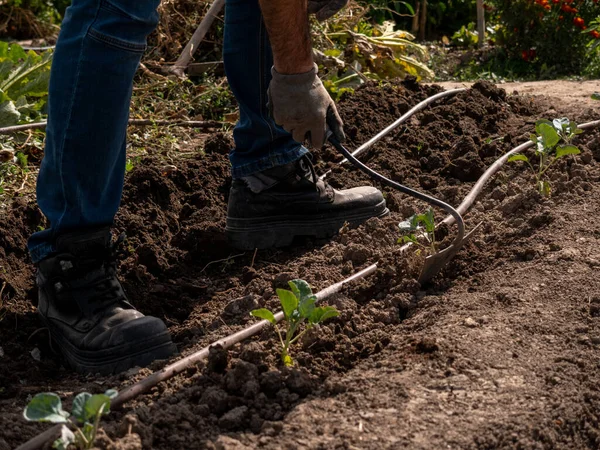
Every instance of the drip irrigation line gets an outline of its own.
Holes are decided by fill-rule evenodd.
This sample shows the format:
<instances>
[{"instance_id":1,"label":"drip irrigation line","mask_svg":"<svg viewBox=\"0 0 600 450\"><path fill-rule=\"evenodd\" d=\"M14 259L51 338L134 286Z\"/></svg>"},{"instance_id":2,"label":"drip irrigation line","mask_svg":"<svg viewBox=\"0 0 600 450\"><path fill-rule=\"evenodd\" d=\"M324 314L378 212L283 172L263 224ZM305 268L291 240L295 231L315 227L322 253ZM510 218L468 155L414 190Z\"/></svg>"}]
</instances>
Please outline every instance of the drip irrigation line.
<instances>
[{"instance_id":1,"label":"drip irrigation line","mask_svg":"<svg viewBox=\"0 0 600 450\"><path fill-rule=\"evenodd\" d=\"M351 153L352 156L357 156L374 145L377 142L394 130L413 116L413 115L427 107L427 106L441 98L448 97L467 90L466 88L458 88L436 94L422 101L416 105L383 130L374 136ZM340 165L349 161L347 157L346 157L337 164ZM319 178L324 179L331 171L331 169Z\"/></svg>"},{"instance_id":2,"label":"drip irrigation line","mask_svg":"<svg viewBox=\"0 0 600 450\"><path fill-rule=\"evenodd\" d=\"M262 320L240 331L218 340L198 351L173 363L143 379L122 391L118 395L111 403L111 408L115 409L120 407L126 402L148 391L161 382L169 379L197 363L207 358L211 347L219 345L226 349L256 334L271 323L266 320ZM373 264L347 278L324 289L315 294L318 302L340 291L342 287L351 282L365 277L374 273L377 269L377 264ZM15 450L37 450L51 440L56 439L60 434L62 423L47 430L20 446ZM280 311L274 315L277 322L283 319L284 313Z\"/></svg>"},{"instance_id":3,"label":"drip irrigation line","mask_svg":"<svg viewBox=\"0 0 600 450\"><path fill-rule=\"evenodd\" d=\"M532 141L528 141L514 148L495 161L484 173L478 180L461 203L456 209L462 216L468 211L482 191L485 185L494 174L500 169L502 165L506 163L510 157L527 149L535 145ZM600 120L598 120L579 125L577 127L586 130L592 129L600 126ZM453 216L447 216L442 222L452 226L455 220Z\"/></svg>"},{"instance_id":4,"label":"drip irrigation line","mask_svg":"<svg viewBox=\"0 0 600 450\"><path fill-rule=\"evenodd\" d=\"M128 125L133 126L171 126L195 128L215 128L227 125L227 122L213 121L194 121L172 120L131 119L129 118ZM0 135L10 134L21 131L25 131L35 129L45 129L47 125L46 121L41 122L5 127L0 129Z\"/></svg>"},{"instance_id":5,"label":"drip irrigation line","mask_svg":"<svg viewBox=\"0 0 600 450\"><path fill-rule=\"evenodd\" d=\"M127 388L118 395L112 402L112 408L118 408L126 402L146 392L159 383L169 379L209 356L209 348L216 345L221 345L226 349L256 334L271 322L263 320L225 338L218 340L197 352L183 358ZM466 213L482 190L488 180L508 159L512 155L533 146L533 142L526 142L513 149L494 162L480 178L457 209L450 207L458 215ZM320 291L316 294L318 301L339 292L344 285L357 279L361 279L374 273L378 267L376 263L333 285ZM62 425L56 425L33 438L17 448L16 450L37 450L51 440L55 439L59 436ZM365 149L369 146L362 145L355 152L351 153L340 144L334 142L337 148L349 158L358 168L365 167L368 171L369 175L374 176L386 184L390 183L397 184L366 167L354 157L361 148ZM414 110L422 104L429 104L431 99L445 97L441 94L462 92L464 88L435 95L416 106ZM377 135L378 139L370 139L371 145L393 129L392 125L401 123L400 119ZM600 126L600 120L579 125L579 128L586 130ZM443 221L450 224L455 220L455 214L451 214ZM278 323L283 317L283 312L279 311L274 317ZM430 196L413 191L410 195L418 194L417 198ZM402 252L410 247L410 243L401 247L398 251ZM405 189L410 190L402 185L398 185ZM441 202L435 198L435 202ZM429 198L423 200L428 202Z\"/></svg>"}]
</instances>

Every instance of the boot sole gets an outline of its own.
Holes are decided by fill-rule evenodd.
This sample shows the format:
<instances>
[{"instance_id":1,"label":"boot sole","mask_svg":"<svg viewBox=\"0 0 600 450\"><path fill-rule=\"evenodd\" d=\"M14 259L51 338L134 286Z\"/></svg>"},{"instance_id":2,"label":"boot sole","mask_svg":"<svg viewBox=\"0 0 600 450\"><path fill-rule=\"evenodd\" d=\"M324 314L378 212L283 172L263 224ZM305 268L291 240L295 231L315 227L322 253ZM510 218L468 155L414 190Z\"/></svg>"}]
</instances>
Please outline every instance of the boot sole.
<instances>
[{"instance_id":1,"label":"boot sole","mask_svg":"<svg viewBox=\"0 0 600 450\"><path fill-rule=\"evenodd\" d=\"M116 374L137 366L142 367L146 366L154 361L167 359L177 353L177 348L172 341L168 331L155 335L148 339L125 344L104 350L94 351L88 351L79 349L74 346L59 333L54 332L44 317L40 315L41 320L49 328L52 339L56 342L69 366L75 371L82 374L98 374L103 375Z\"/></svg>"},{"instance_id":2,"label":"boot sole","mask_svg":"<svg viewBox=\"0 0 600 450\"><path fill-rule=\"evenodd\" d=\"M230 244L234 247L241 250L249 250L288 246L292 244L294 238L301 236L310 237L321 239L329 238L337 234L340 228L347 222L354 228L369 219L375 217L382 217L390 213L384 200L378 204L370 207L350 211L342 211L336 214L331 212L325 212L321 214L301 217L297 216L285 216L243 219L228 217L225 232Z\"/></svg>"}]
</instances>

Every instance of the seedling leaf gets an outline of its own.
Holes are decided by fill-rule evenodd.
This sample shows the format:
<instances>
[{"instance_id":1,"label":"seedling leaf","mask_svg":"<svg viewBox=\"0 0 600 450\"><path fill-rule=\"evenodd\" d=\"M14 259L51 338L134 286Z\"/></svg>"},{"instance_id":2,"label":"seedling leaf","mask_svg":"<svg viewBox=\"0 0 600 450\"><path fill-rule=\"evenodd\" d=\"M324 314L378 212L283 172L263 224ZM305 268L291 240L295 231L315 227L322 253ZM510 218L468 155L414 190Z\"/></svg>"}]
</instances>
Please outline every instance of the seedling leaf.
<instances>
[{"instance_id":1,"label":"seedling leaf","mask_svg":"<svg viewBox=\"0 0 600 450\"><path fill-rule=\"evenodd\" d=\"M250 312L251 315L258 318L263 319L268 321L274 325L276 324L276 320L273 313L270 310L263 308L259 309L257 309Z\"/></svg>"},{"instance_id":2,"label":"seedling leaf","mask_svg":"<svg viewBox=\"0 0 600 450\"><path fill-rule=\"evenodd\" d=\"M558 146L556 150L556 158L560 158L564 156L580 154L581 153L579 149L576 146L572 145L566 145L564 146Z\"/></svg>"},{"instance_id":3,"label":"seedling leaf","mask_svg":"<svg viewBox=\"0 0 600 450\"><path fill-rule=\"evenodd\" d=\"M87 401L85 405L85 411L89 418L95 418L100 412L103 414L108 414L110 411L110 407L111 399L107 395L103 394L97 394L91 396Z\"/></svg>"},{"instance_id":4,"label":"seedling leaf","mask_svg":"<svg viewBox=\"0 0 600 450\"><path fill-rule=\"evenodd\" d=\"M58 395L54 393L38 393L28 404L24 411L24 417L29 421L47 422L56 423L66 423L69 416L68 412L63 410L61 401Z\"/></svg>"},{"instance_id":5,"label":"seedling leaf","mask_svg":"<svg viewBox=\"0 0 600 450\"><path fill-rule=\"evenodd\" d=\"M312 290L310 286L305 280L296 279L288 282L289 286L291 287L292 291L300 301L304 298L310 297L312 294Z\"/></svg>"},{"instance_id":6,"label":"seedling leaf","mask_svg":"<svg viewBox=\"0 0 600 450\"><path fill-rule=\"evenodd\" d=\"M591 99L596 100L600 100L600 92L596 92L591 95Z\"/></svg>"},{"instance_id":7,"label":"seedling leaf","mask_svg":"<svg viewBox=\"0 0 600 450\"><path fill-rule=\"evenodd\" d=\"M547 149L554 147L560 141L560 137L554 127L545 123L540 123L538 127L539 127L539 133L542 138L543 145Z\"/></svg>"},{"instance_id":8,"label":"seedling leaf","mask_svg":"<svg viewBox=\"0 0 600 450\"><path fill-rule=\"evenodd\" d=\"M300 317L305 318L309 318L313 312L315 308L315 304L317 300L316 296L312 295L311 296L304 298L300 301L298 309L300 314Z\"/></svg>"},{"instance_id":9,"label":"seedling leaf","mask_svg":"<svg viewBox=\"0 0 600 450\"><path fill-rule=\"evenodd\" d=\"M529 162L529 158L526 156L522 154L516 154L514 155L513 155L508 158L508 162L521 161Z\"/></svg>"},{"instance_id":10,"label":"seedling leaf","mask_svg":"<svg viewBox=\"0 0 600 450\"><path fill-rule=\"evenodd\" d=\"M315 308L310 317L308 321L312 324L317 324L321 323L330 318L339 316L339 312L333 307L329 306L319 307Z\"/></svg>"},{"instance_id":11,"label":"seedling leaf","mask_svg":"<svg viewBox=\"0 0 600 450\"><path fill-rule=\"evenodd\" d=\"M435 230L435 220L434 213L432 208L430 208L424 216L423 222L424 222L427 233L433 233Z\"/></svg>"},{"instance_id":12,"label":"seedling leaf","mask_svg":"<svg viewBox=\"0 0 600 450\"><path fill-rule=\"evenodd\" d=\"M85 406L87 402L91 397L92 395L86 392L82 392L75 397L73 401L71 414L78 420L82 423L90 419L86 412Z\"/></svg>"},{"instance_id":13,"label":"seedling leaf","mask_svg":"<svg viewBox=\"0 0 600 450\"><path fill-rule=\"evenodd\" d=\"M114 389L109 389L105 391L105 395L106 395L112 400L118 396L118 391Z\"/></svg>"},{"instance_id":14,"label":"seedling leaf","mask_svg":"<svg viewBox=\"0 0 600 450\"><path fill-rule=\"evenodd\" d=\"M298 299L295 294L291 291L286 290L282 289L277 289L276 291L281 303L286 319L290 318L295 310L297 309L298 305Z\"/></svg>"},{"instance_id":15,"label":"seedling leaf","mask_svg":"<svg viewBox=\"0 0 600 450\"><path fill-rule=\"evenodd\" d=\"M416 230L416 228L413 223L412 218L416 216L412 216L412 217L406 220L401 222L398 224L399 228L402 233L407 233L412 232Z\"/></svg>"}]
</instances>

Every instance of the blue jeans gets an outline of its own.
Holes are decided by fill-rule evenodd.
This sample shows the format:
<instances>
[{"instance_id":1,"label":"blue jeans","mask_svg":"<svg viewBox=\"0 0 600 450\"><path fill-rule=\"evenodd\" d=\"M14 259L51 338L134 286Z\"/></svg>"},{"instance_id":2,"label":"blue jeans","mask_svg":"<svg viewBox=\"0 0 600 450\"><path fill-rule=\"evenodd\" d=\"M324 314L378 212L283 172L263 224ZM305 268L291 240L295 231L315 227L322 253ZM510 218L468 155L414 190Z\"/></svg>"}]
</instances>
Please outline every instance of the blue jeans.
<instances>
[{"instance_id":1,"label":"blue jeans","mask_svg":"<svg viewBox=\"0 0 600 450\"><path fill-rule=\"evenodd\" d=\"M37 183L37 199L40 208L50 222L50 227L31 236L28 245L34 264L54 252L54 239L62 233L111 225L120 203L123 186L126 160L125 145L133 78L146 45L146 38L157 25L159 0L74 0L65 15L52 64L49 94L49 109L45 151ZM299 159L307 150L270 119L266 106L272 54L257 0L227 0L224 48L224 61L229 83L240 107L240 119L234 131L235 148L230 155L233 176L237 178Z\"/></svg>"}]
</instances>

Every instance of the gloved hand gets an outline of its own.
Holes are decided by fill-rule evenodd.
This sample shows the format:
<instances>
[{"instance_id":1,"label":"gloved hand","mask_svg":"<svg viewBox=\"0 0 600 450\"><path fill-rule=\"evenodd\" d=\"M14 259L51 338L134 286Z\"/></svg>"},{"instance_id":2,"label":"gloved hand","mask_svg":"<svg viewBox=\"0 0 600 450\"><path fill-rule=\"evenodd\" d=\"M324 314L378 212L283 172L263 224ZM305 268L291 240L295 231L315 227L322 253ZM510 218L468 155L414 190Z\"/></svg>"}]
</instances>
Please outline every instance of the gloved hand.
<instances>
[{"instance_id":1,"label":"gloved hand","mask_svg":"<svg viewBox=\"0 0 600 450\"><path fill-rule=\"evenodd\" d=\"M315 14L318 21L323 21L328 19L344 7L345 7L349 0L308 0L308 10L309 14Z\"/></svg>"},{"instance_id":2,"label":"gloved hand","mask_svg":"<svg viewBox=\"0 0 600 450\"><path fill-rule=\"evenodd\" d=\"M294 139L302 144L307 138L312 146L319 148L325 144L327 127L331 130L335 137L342 143L345 139L343 128L343 123L331 98L317 75L318 71L316 63L310 72L295 74L280 74L272 67L272 78L268 90L268 104L271 115L276 123L292 134Z\"/></svg>"}]
</instances>

